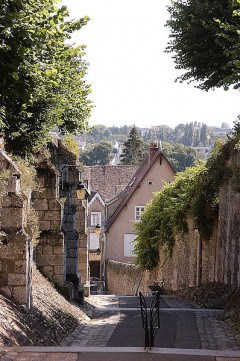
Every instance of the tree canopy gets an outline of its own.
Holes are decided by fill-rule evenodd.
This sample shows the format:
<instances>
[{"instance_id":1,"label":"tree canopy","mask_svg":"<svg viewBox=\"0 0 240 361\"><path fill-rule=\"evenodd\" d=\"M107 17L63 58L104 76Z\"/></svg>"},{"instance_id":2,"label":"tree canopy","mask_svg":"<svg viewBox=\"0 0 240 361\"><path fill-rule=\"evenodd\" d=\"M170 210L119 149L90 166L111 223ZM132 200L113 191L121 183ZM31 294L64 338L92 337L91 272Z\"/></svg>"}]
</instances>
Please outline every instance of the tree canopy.
<instances>
[{"instance_id":1,"label":"tree canopy","mask_svg":"<svg viewBox=\"0 0 240 361\"><path fill-rule=\"evenodd\" d=\"M1 78L0 91L0 132L4 135L7 147L15 153L25 155L34 151L44 142L50 130L56 127L64 134L72 134L83 131L88 127L87 120L90 115L91 103L88 97L90 89L84 78L87 70L87 64L84 58L84 46L75 47L67 42L73 32L79 29L88 22L88 18L84 18L74 21L66 20L68 13L66 6L57 7L58 0L33 0L29 1L17 0L7 0L2 3L0 13L1 22L0 27L0 74Z\"/></svg>"},{"instance_id":2,"label":"tree canopy","mask_svg":"<svg viewBox=\"0 0 240 361\"><path fill-rule=\"evenodd\" d=\"M223 86L226 90L231 84L236 88L240 88L240 55L239 44L240 36L239 32L240 20L240 9L239 0L188 0L180 1L172 0L171 5L168 9L171 17L167 24L171 31L170 38L166 51L174 54L173 57L177 69L183 69L186 71L176 80L191 82L195 80L199 83L198 87L204 90L207 90Z\"/></svg>"},{"instance_id":3,"label":"tree canopy","mask_svg":"<svg viewBox=\"0 0 240 361\"><path fill-rule=\"evenodd\" d=\"M197 151L193 148L189 146L185 146L181 144L176 143L162 142L163 150L164 153L177 172L181 172L185 170L188 167L192 167L198 160L198 155Z\"/></svg>"},{"instance_id":4,"label":"tree canopy","mask_svg":"<svg viewBox=\"0 0 240 361\"><path fill-rule=\"evenodd\" d=\"M107 165L109 164L111 160L112 150L112 144L108 142L101 142L93 146L88 150L83 153L80 159L82 163L88 166L101 165Z\"/></svg>"},{"instance_id":5,"label":"tree canopy","mask_svg":"<svg viewBox=\"0 0 240 361\"><path fill-rule=\"evenodd\" d=\"M124 142L123 147L123 152L121 155L121 163L127 165L135 165L139 164L143 161L145 154L145 145L143 140L140 136L139 132L136 126L134 125L129 132L127 140Z\"/></svg>"}]
</instances>

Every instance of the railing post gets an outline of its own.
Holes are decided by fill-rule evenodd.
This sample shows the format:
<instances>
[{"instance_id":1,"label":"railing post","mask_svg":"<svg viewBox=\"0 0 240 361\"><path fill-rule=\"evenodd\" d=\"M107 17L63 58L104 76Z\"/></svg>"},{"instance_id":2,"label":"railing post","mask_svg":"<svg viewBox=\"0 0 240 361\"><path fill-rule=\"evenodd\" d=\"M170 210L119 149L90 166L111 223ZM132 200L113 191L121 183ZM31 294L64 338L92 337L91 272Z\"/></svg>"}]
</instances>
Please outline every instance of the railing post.
<instances>
[{"instance_id":1,"label":"railing post","mask_svg":"<svg viewBox=\"0 0 240 361\"><path fill-rule=\"evenodd\" d=\"M145 348L149 347L149 329L148 325L147 310L146 300L145 299L141 292L139 292L140 302L141 313L142 319L142 325L145 331L145 344L144 348L147 349Z\"/></svg>"},{"instance_id":2,"label":"railing post","mask_svg":"<svg viewBox=\"0 0 240 361\"><path fill-rule=\"evenodd\" d=\"M150 312L150 327L149 340L150 350L152 346L153 348L154 346L154 342L155 336L157 332L160 327L159 308L159 303L161 294L159 289L158 291L155 295L151 303Z\"/></svg>"}]
</instances>

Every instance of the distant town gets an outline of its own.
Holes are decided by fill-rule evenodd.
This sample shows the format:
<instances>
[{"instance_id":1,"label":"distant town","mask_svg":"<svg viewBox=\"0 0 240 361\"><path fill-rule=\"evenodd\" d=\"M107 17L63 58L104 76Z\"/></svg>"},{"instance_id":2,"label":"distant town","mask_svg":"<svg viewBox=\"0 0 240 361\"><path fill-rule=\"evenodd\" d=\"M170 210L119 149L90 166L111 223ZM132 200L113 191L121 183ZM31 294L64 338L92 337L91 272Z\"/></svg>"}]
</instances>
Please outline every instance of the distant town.
<instances>
[{"instance_id":1,"label":"distant town","mask_svg":"<svg viewBox=\"0 0 240 361\"><path fill-rule=\"evenodd\" d=\"M169 160L177 171L183 171L186 167L190 167L200 160L206 160L213 146L217 140L223 141L232 130L230 126L226 123L222 123L221 127L213 126L208 126L203 123L197 121L184 124L182 123L173 128L166 125L159 125L148 127L136 128L146 150L149 143L155 143L159 144L163 152L167 155ZM125 142L127 141L129 134L133 126L124 125L120 127L114 126L108 127L99 123L91 130L83 135L73 137L74 142L80 153L80 159L83 164L89 166L110 164L115 165L121 164L121 159Z\"/></svg>"}]
</instances>

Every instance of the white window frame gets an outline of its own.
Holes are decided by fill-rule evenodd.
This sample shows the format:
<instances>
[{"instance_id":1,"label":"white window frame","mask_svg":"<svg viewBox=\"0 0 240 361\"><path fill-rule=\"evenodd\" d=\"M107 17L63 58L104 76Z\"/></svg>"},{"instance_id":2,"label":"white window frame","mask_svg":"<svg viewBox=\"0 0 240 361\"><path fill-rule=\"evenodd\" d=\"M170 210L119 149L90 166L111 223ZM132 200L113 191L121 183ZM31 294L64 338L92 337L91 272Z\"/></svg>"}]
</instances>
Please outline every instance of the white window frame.
<instances>
[{"instance_id":1,"label":"white window frame","mask_svg":"<svg viewBox=\"0 0 240 361\"><path fill-rule=\"evenodd\" d=\"M135 222L138 223L140 222L141 215L144 211L145 210L145 206L135 206Z\"/></svg>"},{"instance_id":2,"label":"white window frame","mask_svg":"<svg viewBox=\"0 0 240 361\"><path fill-rule=\"evenodd\" d=\"M137 236L136 234L130 234L126 233L128 234L124 234L124 257L136 257L136 254L133 253L134 248L134 244L133 243Z\"/></svg>"},{"instance_id":3,"label":"white window frame","mask_svg":"<svg viewBox=\"0 0 240 361\"><path fill-rule=\"evenodd\" d=\"M96 226L97 224L101 225L101 212L91 212L91 226Z\"/></svg>"}]
</instances>

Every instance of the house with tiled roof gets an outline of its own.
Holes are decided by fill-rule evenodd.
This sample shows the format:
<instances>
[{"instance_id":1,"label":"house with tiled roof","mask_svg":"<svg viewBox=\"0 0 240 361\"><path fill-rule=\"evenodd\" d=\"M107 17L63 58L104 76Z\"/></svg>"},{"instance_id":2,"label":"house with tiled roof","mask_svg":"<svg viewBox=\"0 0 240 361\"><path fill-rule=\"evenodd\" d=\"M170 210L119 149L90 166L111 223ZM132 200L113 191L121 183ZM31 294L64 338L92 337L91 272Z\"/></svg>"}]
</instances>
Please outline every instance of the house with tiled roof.
<instances>
[{"instance_id":1,"label":"house with tiled roof","mask_svg":"<svg viewBox=\"0 0 240 361\"><path fill-rule=\"evenodd\" d=\"M97 165L98 166L86 167L84 168L83 177L89 181L83 183L88 184L90 192L90 196L88 200L88 213L87 226L88 250L90 277L93 278L99 278L101 281L104 280L105 268L105 221L105 201L114 197L125 188L138 168L136 165L107 165L103 166ZM98 233L100 234L96 234L96 226L99 226Z\"/></svg>"},{"instance_id":2,"label":"house with tiled roof","mask_svg":"<svg viewBox=\"0 0 240 361\"><path fill-rule=\"evenodd\" d=\"M125 189L106 203L106 245L105 256L106 260L112 260L129 263L134 261L136 257L133 252L134 245L133 242L136 237L136 233L134 224L140 221L141 214L144 210L147 204L153 197L154 192L161 190L165 182L172 182L174 179L175 171L162 151L156 144L149 144L149 151L142 165L137 170Z\"/></svg>"}]
</instances>

